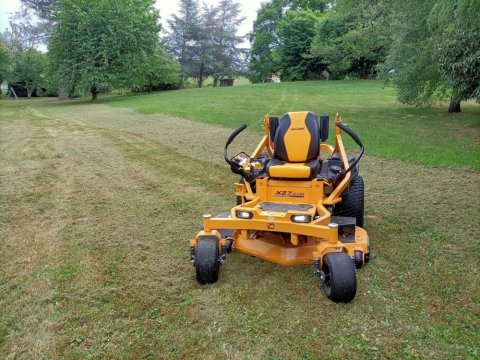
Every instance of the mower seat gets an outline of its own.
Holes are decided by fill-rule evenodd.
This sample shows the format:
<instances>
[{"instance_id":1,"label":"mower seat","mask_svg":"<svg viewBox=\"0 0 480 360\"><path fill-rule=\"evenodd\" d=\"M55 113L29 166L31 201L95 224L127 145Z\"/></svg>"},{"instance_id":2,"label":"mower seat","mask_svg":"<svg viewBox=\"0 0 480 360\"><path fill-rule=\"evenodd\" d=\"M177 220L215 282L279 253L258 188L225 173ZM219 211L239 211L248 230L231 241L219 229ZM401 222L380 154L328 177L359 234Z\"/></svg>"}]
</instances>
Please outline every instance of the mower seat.
<instances>
[{"instance_id":1,"label":"mower seat","mask_svg":"<svg viewBox=\"0 0 480 360\"><path fill-rule=\"evenodd\" d=\"M316 177L319 169L319 164L318 160L320 143L318 123L315 114L311 112L291 112L282 116L279 122L274 139L274 153L272 158L267 165L267 172L270 177L281 178L299 178L303 179Z\"/></svg>"}]
</instances>

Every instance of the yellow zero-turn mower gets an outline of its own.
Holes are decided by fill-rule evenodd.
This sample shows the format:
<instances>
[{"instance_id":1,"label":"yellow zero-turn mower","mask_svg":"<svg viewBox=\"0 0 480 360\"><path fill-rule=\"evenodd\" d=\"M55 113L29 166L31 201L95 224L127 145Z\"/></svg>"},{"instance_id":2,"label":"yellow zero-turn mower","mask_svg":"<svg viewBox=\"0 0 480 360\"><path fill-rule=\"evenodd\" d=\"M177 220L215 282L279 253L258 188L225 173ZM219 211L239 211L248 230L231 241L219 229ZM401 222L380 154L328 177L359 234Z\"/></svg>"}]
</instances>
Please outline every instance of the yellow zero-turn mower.
<instances>
[{"instance_id":1,"label":"yellow zero-turn mower","mask_svg":"<svg viewBox=\"0 0 480 360\"><path fill-rule=\"evenodd\" d=\"M335 146L324 143L328 139L329 117L323 114L318 121L313 112L288 112L280 118L267 115L264 120L265 134L251 156L241 152L232 157L228 155L228 146L247 126L243 125L230 135L224 149L224 156L232 171L241 176L240 182L235 185L237 205L229 211L215 216L203 215L203 228L190 243L190 259L195 268L197 280L202 284L213 283L218 280L220 265L231 251L238 251L283 265L312 264L328 298L336 302L350 302L356 295L356 270L368 262L370 254L369 237L363 227L364 215L364 187L363 180L358 173L358 164L364 150L361 140L348 126L342 123L338 113L335 120ZM361 149L357 157L348 157L342 141L342 133L348 134Z\"/></svg>"}]
</instances>

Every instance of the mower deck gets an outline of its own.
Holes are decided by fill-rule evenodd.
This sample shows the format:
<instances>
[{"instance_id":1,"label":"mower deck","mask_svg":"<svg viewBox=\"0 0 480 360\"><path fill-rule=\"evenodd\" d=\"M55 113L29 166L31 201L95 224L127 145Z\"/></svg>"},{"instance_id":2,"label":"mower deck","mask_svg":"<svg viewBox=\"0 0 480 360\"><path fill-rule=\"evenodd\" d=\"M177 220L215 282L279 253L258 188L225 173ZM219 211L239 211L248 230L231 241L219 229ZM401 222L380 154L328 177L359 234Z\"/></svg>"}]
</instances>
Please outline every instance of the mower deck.
<instances>
[{"instance_id":1,"label":"mower deck","mask_svg":"<svg viewBox=\"0 0 480 360\"><path fill-rule=\"evenodd\" d=\"M304 237L297 245L293 245L288 237L279 233L249 232L247 238L243 238L241 232L233 233L233 250L242 252L257 257L282 265L314 264L314 259L322 256L317 254L324 255L332 250L332 244L319 238L311 237ZM342 249L353 257L355 250L362 252L368 243L368 236L366 231L360 227L356 227L355 232L355 242L351 243L345 243L339 240L333 249Z\"/></svg>"}]
</instances>

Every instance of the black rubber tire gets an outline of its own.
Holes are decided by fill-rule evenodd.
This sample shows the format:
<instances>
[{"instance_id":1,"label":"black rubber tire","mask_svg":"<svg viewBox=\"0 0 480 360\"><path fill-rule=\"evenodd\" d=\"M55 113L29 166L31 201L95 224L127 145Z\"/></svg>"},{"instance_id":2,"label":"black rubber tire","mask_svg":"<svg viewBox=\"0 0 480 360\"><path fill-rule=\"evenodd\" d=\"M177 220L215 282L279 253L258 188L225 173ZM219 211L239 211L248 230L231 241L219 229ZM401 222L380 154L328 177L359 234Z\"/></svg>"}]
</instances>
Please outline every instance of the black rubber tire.
<instances>
[{"instance_id":1,"label":"black rubber tire","mask_svg":"<svg viewBox=\"0 0 480 360\"><path fill-rule=\"evenodd\" d=\"M208 237L204 237L199 239L196 246L195 263L196 275L197 281L201 284L207 284L214 283L218 280L220 263L219 260L219 256L218 239L212 235Z\"/></svg>"},{"instance_id":2,"label":"black rubber tire","mask_svg":"<svg viewBox=\"0 0 480 360\"><path fill-rule=\"evenodd\" d=\"M356 218L356 225L362 227L364 226L364 182L361 176L357 175L351 182L346 190L341 194L342 200L339 204L336 204L334 208L333 215L337 216L354 217Z\"/></svg>"},{"instance_id":3,"label":"black rubber tire","mask_svg":"<svg viewBox=\"0 0 480 360\"><path fill-rule=\"evenodd\" d=\"M323 259L323 270L325 277L323 284L323 288L326 295L329 299L335 302L350 302L355 297L356 291L356 276L354 264L349 256L344 253L327 253Z\"/></svg>"},{"instance_id":4,"label":"black rubber tire","mask_svg":"<svg viewBox=\"0 0 480 360\"><path fill-rule=\"evenodd\" d=\"M356 268L358 269L362 268L362 267L364 263L363 256L363 252L361 251L356 250L355 252L354 250L354 263Z\"/></svg>"}]
</instances>

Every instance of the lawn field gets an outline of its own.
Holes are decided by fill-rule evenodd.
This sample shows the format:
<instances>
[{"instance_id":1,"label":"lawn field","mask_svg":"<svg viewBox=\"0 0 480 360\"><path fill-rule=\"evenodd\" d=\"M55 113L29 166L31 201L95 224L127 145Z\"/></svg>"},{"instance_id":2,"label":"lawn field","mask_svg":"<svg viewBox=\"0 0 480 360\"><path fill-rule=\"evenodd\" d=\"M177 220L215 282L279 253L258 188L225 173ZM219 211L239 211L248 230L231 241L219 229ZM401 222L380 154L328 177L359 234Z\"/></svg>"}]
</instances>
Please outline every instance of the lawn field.
<instances>
[{"instance_id":1,"label":"lawn field","mask_svg":"<svg viewBox=\"0 0 480 360\"><path fill-rule=\"evenodd\" d=\"M297 86L297 100L288 97L274 104L275 94L251 104L246 101L269 91L266 85L242 86L224 90L221 105L215 89L186 90L148 95L103 98L97 104L82 100L60 102L55 99L0 100L0 359L193 359L291 359L400 358L477 359L480 355L480 169L480 105L465 105L463 114L447 115L442 108L418 109L396 105L391 91L374 82L353 82L357 90L350 93L338 82L311 83L281 84L280 93ZM233 182L237 180L222 159L223 143L233 128L244 120L251 125L234 146L251 153L258 139L262 114L307 108L320 112L341 111L364 141L367 153L360 167L366 183L366 227L372 239L372 261L357 273L357 296L350 304L335 304L326 298L310 266L283 267L241 254L231 254L222 268L218 284L198 286L188 258L188 240L200 229L202 213L218 213L234 205ZM308 96L323 89L325 100L307 103ZM398 151L403 146L408 155ZM232 106L232 117L226 120Z\"/></svg>"},{"instance_id":2,"label":"lawn field","mask_svg":"<svg viewBox=\"0 0 480 360\"><path fill-rule=\"evenodd\" d=\"M344 121L354 127L368 146L367 150L369 154L390 158L400 159L426 165L460 167L480 169L480 154L478 146L480 142L480 106L476 104L462 104L463 112L459 114L450 114L446 112L448 104L426 108L407 107L397 103L392 88L384 88L382 81L351 81L318 81L263 84L225 88L211 88L181 90L181 96L175 91L144 95L105 97L99 101L115 107L127 107L146 114L164 113L193 120L235 128L244 123L248 124L254 131L260 131L265 114L280 115L293 109L311 110L319 114L330 114L332 118L337 111L343 116Z\"/></svg>"}]
</instances>

